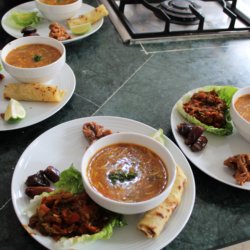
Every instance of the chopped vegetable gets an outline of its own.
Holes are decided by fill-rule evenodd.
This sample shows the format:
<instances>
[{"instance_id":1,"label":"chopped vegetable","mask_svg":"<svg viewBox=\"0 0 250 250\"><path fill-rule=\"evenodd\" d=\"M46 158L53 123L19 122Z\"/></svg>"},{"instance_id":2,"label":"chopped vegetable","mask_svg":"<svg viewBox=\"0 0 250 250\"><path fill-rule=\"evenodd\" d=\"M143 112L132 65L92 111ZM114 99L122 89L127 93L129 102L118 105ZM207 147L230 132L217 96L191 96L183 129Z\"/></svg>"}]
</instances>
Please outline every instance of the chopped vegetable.
<instances>
[{"instance_id":1,"label":"chopped vegetable","mask_svg":"<svg viewBox=\"0 0 250 250\"><path fill-rule=\"evenodd\" d=\"M40 12L35 11L29 12L24 12L12 11L6 20L7 24L12 27L15 28L19 29L28 26L33 26L37 25L40 21L41 19L38 14Z\"/></svg>"},{"instance_id":2,"label":"chopped vegetable","mask_svg":"<svg viewBox=\"0 0 250 250\"><path fill-rule=\"evenodd\" d=\"M228 135L232 134L233 128L229 111L230 106L232 98L234 94L237 90L237 88L232 86L208 86L198 89L206 92L214 90L218 95L220 98L224 100L227 106L227 110L225 112L226 123L224 127L222 128L215 128L217 127L207 125L203 123L194 117L190 115L186 112L185 111L183 107L183 104L189 101L192 96L192 94L186 94L177 104L177 109L180 114L188 121L193 124L200 126L201 126L207 131L214 134L221 135Z\"/></svg>"},{"instance_id":3,"label":"chopped vegetable","mask_svg":"<svg viewBox=\"0 0 250 250\"><path fill-rule=\"evenodd\" d=\"M165 141L164 136L163 129L159 128L161 129L157 129L159 130L157 131L153 134L151 136L152 138L159 142L163 145L164 145Z\"/></svg>"}]
</instances>

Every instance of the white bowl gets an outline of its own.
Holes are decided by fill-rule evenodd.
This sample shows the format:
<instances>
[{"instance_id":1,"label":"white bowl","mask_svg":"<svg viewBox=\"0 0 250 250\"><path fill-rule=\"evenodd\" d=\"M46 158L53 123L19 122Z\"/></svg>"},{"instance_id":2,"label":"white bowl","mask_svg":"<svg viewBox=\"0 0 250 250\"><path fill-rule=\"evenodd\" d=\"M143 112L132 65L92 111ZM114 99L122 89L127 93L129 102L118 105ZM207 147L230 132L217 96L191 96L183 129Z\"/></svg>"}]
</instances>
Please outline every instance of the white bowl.
<instances>
[{"instance_id":1,"label":"white bowl","mask_svg":"<svg viewBox=\"0 0 250 250\"><path fill-rule=\"evenodd\" d=\"M250 86L248 87L242 88L237 91L234 95L232 99L232 101L230 109L230 114L233 122L237 130L242 137L246 140L250 142L250 122L249 122L242 117L236 109L235 107L235 103L239 97L243 95L250 94Z\"/></svg>"},{"instance_id":2,"label":"white bowl","mask_svg":"<svg viewBox=\"0 0 250 250\"><path fill-rule=\"evenodd\" d=\"M2 50L1 54L1 58L2 64L4 68L12 77L21 82L30 83L45 83L54 78L59 74L65 64L66 52L64 45L60 42L54 39L47 37L33 36L28 37L22 37L8 43ZM54 62L48 65L40 67L34 68L24 68L16 67L7 63L5 60L9 52L18 47L24 45L28 44L44 44L52 46L59 50L61 54L60 58Z\"/></svg>"},{"instance_id":3,"label":"white bowl","mask_svg":"<svg viewBox=\"0 0 250 250\"><path fill-rule=\"evenodd\" d=\"M39 10L45 18L49 19L51 21L60 21L65 20L72 17L77 14L82 5L82 0L77 0L74 2L70 4L60 5L52 5L46 4L39 0L35 0L36 5Z\"/></svg>"},{"instance_id":4,"label":"white bowl","mask_svg":"<svg viewBox=\"0 0 250 250\"><path fill-rule=\"evenodd\" d=\"M135 133L118 133L106 136L93 143L86 151L82 159L81 171L83 179L84 186L86 191L91 198L98 204L103 207L111 211L122 214L136 214L144 212L149 210L157 206L165 200L168 196L173 186L176 175L176 165L174 160L170 152L165 147L155 140L150 137L143 135ZM93 156L100 150L105 147L109 145L117 144L118 143L130 143L140 145L145 147L151 150L157 154L162 160L165 164L167 169L168 176L168 180L167 185L163 192L152 198L144 201L138 202L125 202L113 200L104 196L93 188L89 181L87 174L87 169L90 161Z\"/></svg>"}]
</instances>

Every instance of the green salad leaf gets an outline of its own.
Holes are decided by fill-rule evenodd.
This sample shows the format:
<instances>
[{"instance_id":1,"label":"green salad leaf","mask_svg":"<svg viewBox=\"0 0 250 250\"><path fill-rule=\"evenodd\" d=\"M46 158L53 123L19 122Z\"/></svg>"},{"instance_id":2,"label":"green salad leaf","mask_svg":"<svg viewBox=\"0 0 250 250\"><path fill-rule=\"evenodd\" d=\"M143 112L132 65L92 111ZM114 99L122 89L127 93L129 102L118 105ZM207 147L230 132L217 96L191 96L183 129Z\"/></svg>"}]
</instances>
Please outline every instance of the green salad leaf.
<instances>
[{"instance_id":1,"label":"green salad leaf","mask_svg":"<svg viewBox=\"0 0 250 250\"><path fill-rule=\"evenodd\" d=\"M3 69L1 63L0 65L0 71Z\"/></svg>"},{"instance_id":2,"label":"green salad leaf","mask_svg":"<svg viewBox=\"0 0 250 250\"><path fill-rule=\"evenodd\" d=\"M78 193L84 191L84 188L81 174L71 163L71 166L67 169L62 172L61 172L59 181L55 183L55 186L61 191L67 191L73 193Z\"/></svg>"},{"instance_id":3,"label":"green salad leaf","mask_svg":"<svg viewBox=\"0 0 250 250\"><path fill-rule=\"evenodd\" d=\"M39 15L38 16L39 12L36 11L26 12L12 11L6 20L7 25L17 29L23 28L27 26L33 26L37 25L40 21L41 19Z\"/></svg>"},{"instance_id":4,"label":"green salad leaf","mask_svg":"<svg viewBox=\"0 0 250 250\"><path fill-rule=\"evenodd\" d=\"M91 235L87 234L86 234L69 238L63 237L56 243L56 247L59 249L71 249L73 244L74 245L81 243L81 248L83 244L85 244L101 239L106 240L110 239L113 233L114 228L117 227L122 227L126 225L127 225L122 216L119 215L115 217L99 232Z\"/></svg>"},{"instance_id":5,"label":"green salad leaf","mask_svg":"<svg viewBox=\"0 0 250 250\"><path fill-rule=\"evenodd\" d=\"M219 97L224 100L228 108L225 113L226 120L226 124L224 128L216 128L212 126L207 125L199 121L199 120L185 112L183 108L183 104L189 101L193 94L189 93L184 96L177 104L177 109L180 114L189 122L193 124L201 126L207 131L214 134L223 136L232 134L233 130L233 127L230 115L229 110L231 104L232 98L234 94L237 90L237 88L233 86L208 86L198 89L198 91L202 90L207 92L210 91L215 90Z\"/></svg>"}]
</instances>

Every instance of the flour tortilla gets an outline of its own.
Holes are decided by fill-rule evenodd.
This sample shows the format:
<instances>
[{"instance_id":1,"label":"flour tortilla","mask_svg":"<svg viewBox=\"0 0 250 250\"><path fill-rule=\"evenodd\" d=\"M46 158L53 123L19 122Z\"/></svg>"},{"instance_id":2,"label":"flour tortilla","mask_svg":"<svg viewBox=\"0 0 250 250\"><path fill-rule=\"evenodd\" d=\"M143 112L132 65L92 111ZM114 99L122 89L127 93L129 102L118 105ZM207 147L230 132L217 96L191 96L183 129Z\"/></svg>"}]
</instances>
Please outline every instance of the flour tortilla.
<instances>
[{"instance_id":1,"label":"flour tortilla","mask_svg":"<svg viewBox=\"0 0 250 250\"><path fill-rule=\"evenodd\" d=\"M36 83L10 83L5 86L3 95L5 99L9 99L12 98L19 101L32 101L51 102L60 102L63 98L65 94L65 91L59 89L57 86L47 85Z\"/></svg>"},{"instance_id":2,"label":"flour tortilla","mask_svg":"<svg viewBox=\"0 0 250 250\"><path fill-rule=\"evenodd\" d=\"M165 225L170 218L176 207L180 204L182 196L187 180L187 178L184 173L182 169L178 166L177 167L177 172L176 179L172 188L171 192L165 201L163 202L157 207L145 213L143 217L139 222L136 227L141 231L149 238L155 238L159 236Z\"/></svg>"}]
</instances>

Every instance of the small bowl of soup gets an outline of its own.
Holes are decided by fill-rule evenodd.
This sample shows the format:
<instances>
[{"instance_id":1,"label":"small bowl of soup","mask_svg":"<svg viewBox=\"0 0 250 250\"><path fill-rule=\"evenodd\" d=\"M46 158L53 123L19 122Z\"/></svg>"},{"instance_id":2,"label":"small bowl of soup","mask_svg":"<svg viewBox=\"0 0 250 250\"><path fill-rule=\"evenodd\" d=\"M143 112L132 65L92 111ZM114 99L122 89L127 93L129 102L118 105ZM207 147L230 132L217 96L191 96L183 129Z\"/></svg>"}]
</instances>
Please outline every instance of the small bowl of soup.
<instances>
[{"instance_id":1,"label":"small bowl of soup","mask_svg":"<svg viewBox=\"0 0 250 250\"><path fill-rule=\"evenodd\" d=\"M242 137L246 140L250 142L250 87L246 87L240 89L234 94L231 105L230 112L232 120L237 130Z\"/></svg>"},{"instance_id":2,"label":"small bowl of soup","mask_svg":"<svg viewBox=\"0 0 250 250\"><path fill-rule=\"evenodd\" d=\"M1 60L4 68L12 77L21 82L28 83L45 83L56 77L60 72L65 64L65 59L66 53L64 45L60 42L54 39L48 37L32 36L30 37L25 37L19 38L9 43L2 49L1 56Z\"/></svg>"},{"instance_id":3,"label":"small bowl of soup","mask_svg":"<svg viewBox=\"0 0 250 250\"><path fill-rule=\"evenodd\" d=\"M44 17L51 21L62 21L72 17L76 15L80 9L82 5L82 0L35 0L36 5L37 7Z\"/></svg>"},{"instance_id":4,"label":"small bowl of soup","mask_svg":"<svg viewBox=\"0 0 250 250\"><path fill-rule=\"evenodd\" d=\"M170 192L174 182L176 174L176 165L173 157L166 147L165 147L151 137L135 133L116 133L102 138L92 144L86 151L83 156L81 169L85 190L94 201L101 206L111 211L122 214L135 214L147 211L157 206L167 198Z\"/></svg>"}]
</instances>

